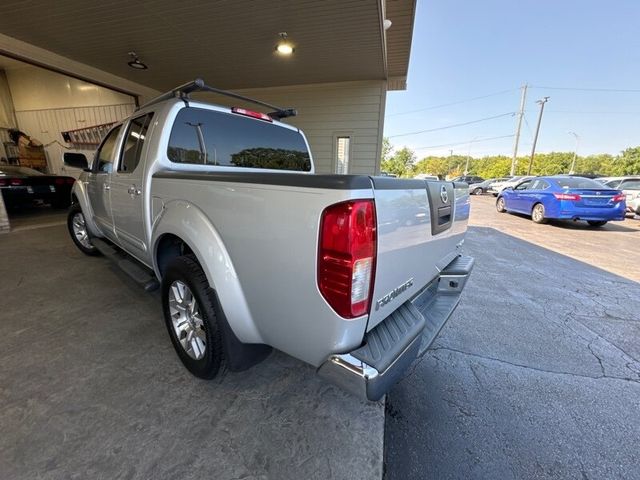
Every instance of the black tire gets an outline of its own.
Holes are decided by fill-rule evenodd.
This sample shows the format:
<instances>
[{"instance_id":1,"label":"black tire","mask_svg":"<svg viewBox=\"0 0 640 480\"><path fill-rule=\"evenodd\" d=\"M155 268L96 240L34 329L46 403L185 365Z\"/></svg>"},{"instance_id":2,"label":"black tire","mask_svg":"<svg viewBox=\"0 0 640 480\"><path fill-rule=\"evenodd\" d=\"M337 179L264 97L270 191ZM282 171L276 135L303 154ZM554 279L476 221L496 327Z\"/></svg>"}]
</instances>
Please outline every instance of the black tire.
<instances>
[{"instance_id":1,"label":"black tire","mask_svg":"<svg viewBox=\"0 0 640 480\"><path fill-rule=\"evenodd\" d=\"M503 197L499 197L496 202L496 210L500 213L504 213L508 210L506 210L505 202Z\"/></svg>"},{"instance_id":2,"label":"black tire","mask_svg":"<svg viewBox=\"0 0 640 480\"><path fill-rule=\"evenodd\" d=\"M483 194L483 192L482 188L477 188L471 193L475 195L479 195Z\"/></svg>"},{"instance_id":3,"label":"black tire","mask_svg":"<svg viewBox=\"0 0 640 480\"><path fill-rule=\"evenodd\" d=\"M184 365L194 376L204 379L212 379L226 370L226 361L223 349L223 340L222 331L217 319L216 311L215 292L210 288L207 278L193 254L174 258L168 265L162 280L161 292L165 322L173 345L180 359ZM192 358L182 346L174 328L169 304L170 290L175 281L180 281L188 287L196 302L201 316L205 339L204 357L198 359Z\"/></svg>"},{"instance_id":4,"label":"black tire","mask_svg":"<svg viewBox=\"0 0 640 480\"><path fill-rule=\"evenodd\" d=\"M533 206L531 216L533 222L538 224L542 224L547 223L548 219L545 216L545 208L542 203L538 203Z\"/></svg>"},{"instance_id":5,"label":"black tire","mask_svg":"<svg viewBox=\"0 0 640 480\"><path fill-rule=\"evenodd\" d=\"M607 221L587 221L588 224L593 227L601 227L608 223Z\"/></svg>"},{"instance_id":6,"label":"black tire","mask_svg":"<svg viewBox=\"0 0 640 480\"><path fill-rule=\"evenodd\" d=\"M76 235L74 228L74 219L78 214L82 216L82 220L84 224L84 216L81 208L79 204L73 203L69 209L67 217L67 225L69 233L73 242L79 250L86 254L86 255L95 256L99 255L100 253L95 246L91 245L89 236L88 239L89 245L84 245ZM87 235L88 237L88 230Z\"/></svg>"}]
</instances>

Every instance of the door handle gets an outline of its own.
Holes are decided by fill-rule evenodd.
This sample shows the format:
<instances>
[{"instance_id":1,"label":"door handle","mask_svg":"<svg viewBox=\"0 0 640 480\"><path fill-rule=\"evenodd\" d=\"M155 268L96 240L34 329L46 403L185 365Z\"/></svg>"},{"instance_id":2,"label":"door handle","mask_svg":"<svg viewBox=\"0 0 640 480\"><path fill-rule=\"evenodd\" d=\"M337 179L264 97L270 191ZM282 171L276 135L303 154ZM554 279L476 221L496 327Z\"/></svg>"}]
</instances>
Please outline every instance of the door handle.
<instances>
[{"instance_id":1,"label":"door handle","mask_svg":"<svg viewBox=\"0 0 640 480\"><path fill-rule=\"evenodd\" d=\"M131 185L127 190L130 195L137 195L135 196L141 195L141 190L136 187L135 185Z\"/></svg>"},{"instance_id":2,"label":"door handle","mask_svg":"<svg viewBox=\"0 0 640 480\"><path fill-rule=\"evenodd\" d=\"M105 183L104 185L103 183L103 189L106 191L110 190L110 185Z\"/></svg>"}]
</instances>

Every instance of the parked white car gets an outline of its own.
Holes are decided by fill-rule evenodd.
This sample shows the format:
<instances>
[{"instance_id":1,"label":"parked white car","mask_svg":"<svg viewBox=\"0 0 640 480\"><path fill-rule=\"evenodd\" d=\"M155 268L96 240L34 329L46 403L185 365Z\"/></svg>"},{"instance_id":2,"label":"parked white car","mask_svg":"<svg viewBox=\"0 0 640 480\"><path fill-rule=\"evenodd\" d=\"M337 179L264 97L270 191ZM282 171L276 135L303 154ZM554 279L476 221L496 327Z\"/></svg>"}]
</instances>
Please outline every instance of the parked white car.
<instances>
[{"instance_id":1,"label":"parked white car","mask_svg":"<svg viewBox=\"0 0 640 480\"><path fill-rule=\"evenodd\" d=\"M628 176L626 177L615 177L605 183L606 186L620 190L626 195L626 199L627 211L636 215L640 215L640 176Z\"/></svg>"},{"instance_id":2,"label":"parked white car","mask_svg":"<svg viewBox=\"0 0 640 480\"><path fill-rule=\"evenodd\" d=\"M534 177L535 176L515 176L511 177L505 181L496 183L491 187L494 192L494 196L496 196L506 188L513 187L524 181Z\"/></svg>"},{"instance_id":3,"label":"parked white car","mask_svg":"<svg viewBox=\"0 0 640 480\"><path fill-rule=\"evenodd\" d=\"M422 174L418 174L414 176L414 179L439 181L438 180L440 179L437 176L433 175Z\"/></svg>"}]
</instances>

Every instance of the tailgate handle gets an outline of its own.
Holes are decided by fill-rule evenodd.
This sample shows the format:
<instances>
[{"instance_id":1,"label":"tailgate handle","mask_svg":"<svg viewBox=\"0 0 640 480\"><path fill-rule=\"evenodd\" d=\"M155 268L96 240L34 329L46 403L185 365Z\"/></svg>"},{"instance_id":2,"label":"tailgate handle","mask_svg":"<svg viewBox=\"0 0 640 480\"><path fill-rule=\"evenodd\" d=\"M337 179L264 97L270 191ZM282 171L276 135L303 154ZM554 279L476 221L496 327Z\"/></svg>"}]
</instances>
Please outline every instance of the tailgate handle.
<instances>
[{"instance_id":1,"label":"tailgate handle","mask_svg":"<svg viewBox=\"0 0 640 480\"><path fill-rule=\"evenodd\" d=\"M442 225L450 222L451 220L451 206L446 206L442 207L438 207L438 225Z\"/></svg>"}]
</instances>

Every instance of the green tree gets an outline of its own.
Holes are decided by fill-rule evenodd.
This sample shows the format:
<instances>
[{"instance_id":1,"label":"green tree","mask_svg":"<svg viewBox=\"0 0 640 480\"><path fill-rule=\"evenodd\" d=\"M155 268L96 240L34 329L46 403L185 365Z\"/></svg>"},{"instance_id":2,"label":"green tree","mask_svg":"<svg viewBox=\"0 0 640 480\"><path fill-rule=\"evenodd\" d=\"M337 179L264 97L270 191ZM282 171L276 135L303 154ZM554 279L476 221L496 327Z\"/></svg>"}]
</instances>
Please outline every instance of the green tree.
<instances>
[{"instance_id":1,"label":"green tree","mask_svg":"<svg viewBox=\"0 0 640 480\"><path fill-rule=\"evenodd\" d=\"M435 175L443 177L447 174L448 165L447 158L443 157L432 156L428 156L416 163L415 168L415 174L422 174Z\"/></svg>"},{"instance_id":2,"label":"green tree","mask_svg":"<svg viewBox=\"0 0 640 480\"><path fill-rule=\"evenodd\" d=\"M618 170L623 175L633 175L640 174L640 147L634 147L632 148L628 148L621 153L616 162L617 165L619 162Z\"/></svg>"},{"instance_id":3,"label":"green tree","mask_svg":"<svg viewBox=\"0 0 640 480\"><path fill-rule=\"evenodd\" d=\"M606 175L613 171L614 163L614 157L609 154L599 154L595 155L591 155L586 157L577 157L575 171L577 173L582 173Z\"/></svg>"},{"instance_id":4,"label":"green tree","mask_svg":"<svg viewBox=\"0 0 640 480\"><path fill-rule=\"evenodd\" d=\"M386 159L382 159L381 167L382 171L396 175L399 177L409 177L413 175L414 164L415 160L415 155L413 151L406 147L404 147L397 151Z\"/></svg>"},{"instance_id":5,"label":"green tree","mask_svg":"<svg viewBox=\"0 0 640 480\"><path fill-rule=\"evenodd\" d=\"M383 139L381 151L381 164L391 158L393 150L393 146L390 142L389 138L385 137Z\"/></svg>"}]
</instances>

